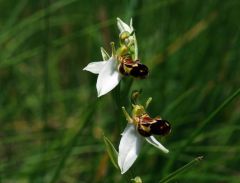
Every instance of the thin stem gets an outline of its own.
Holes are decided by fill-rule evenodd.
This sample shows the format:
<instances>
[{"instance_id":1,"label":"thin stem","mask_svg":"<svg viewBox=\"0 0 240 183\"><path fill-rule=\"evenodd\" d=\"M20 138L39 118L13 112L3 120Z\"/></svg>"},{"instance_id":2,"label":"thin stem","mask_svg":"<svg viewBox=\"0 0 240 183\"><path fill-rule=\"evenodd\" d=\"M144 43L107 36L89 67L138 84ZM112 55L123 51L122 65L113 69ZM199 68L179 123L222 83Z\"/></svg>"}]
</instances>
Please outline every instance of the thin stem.
<instances>
[{"instance_id":1,"label":"thin stem","mask_svg":"<svg viewBox=\"0 0 240 183\"><path fill-rule=\"evenodd\" d=\"M204 158L201 156L199 157L198 157L193 160L177 170L173 172L166 177L162 179L159 183L166 183L172 180L177 176L185 171L190 168Z\"/></svg>"},{"instance_id":2,"label":"thin stem","mask_svg":"<svg viewBox=\"0 0 240 183\"><path fill-rule=\"evenodd\" d=\"M145 109L147 109L152 100L152 97L149 97L147 101L146 100Z\"/></svg>"}]
</instances>

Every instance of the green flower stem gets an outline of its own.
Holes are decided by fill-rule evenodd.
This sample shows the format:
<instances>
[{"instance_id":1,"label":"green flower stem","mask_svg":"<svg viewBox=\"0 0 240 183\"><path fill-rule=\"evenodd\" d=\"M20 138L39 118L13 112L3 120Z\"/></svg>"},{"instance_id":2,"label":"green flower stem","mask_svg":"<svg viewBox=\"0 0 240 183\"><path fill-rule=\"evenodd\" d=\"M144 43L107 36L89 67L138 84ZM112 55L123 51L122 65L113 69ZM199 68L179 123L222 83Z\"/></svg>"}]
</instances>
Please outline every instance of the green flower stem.
<instances>
[{"instance_id":1,"label":"green flower stem","mask_svg":"<svg viewBox=\"0 0 240 183\"><path fill-rule=\"evenodd\" d=\"M113 91L112 94L113 99L117 108L121 107L121 101L120 97L121 99L120 90L121 80L120 82Z\"/></svg>"},{"instance_id":2,"label":"green flower stem","mask_svg":"<svg viewBox=\"0 0 240 183\"><path fill-rule=\"evenodd\" d=\"M185 171L190 168L201 160L202 160L203 157L201 156L202 157L198 157L193 160L177 170L173 172L166 177L162 179L159 183L167 183L172 180L177 176Z\"/></svg>"}]
</instances>

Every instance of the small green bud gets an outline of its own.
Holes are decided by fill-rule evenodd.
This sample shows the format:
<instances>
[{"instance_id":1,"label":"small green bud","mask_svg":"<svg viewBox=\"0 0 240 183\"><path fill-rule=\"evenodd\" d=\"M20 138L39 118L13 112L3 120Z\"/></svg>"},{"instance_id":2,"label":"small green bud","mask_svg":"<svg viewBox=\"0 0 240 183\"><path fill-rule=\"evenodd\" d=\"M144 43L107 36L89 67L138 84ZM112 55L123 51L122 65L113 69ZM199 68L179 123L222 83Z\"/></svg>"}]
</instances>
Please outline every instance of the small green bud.
<instances>
[{"instance_id":1,"label":"small green bud","mask_svg":"<svg viewBox=\"0 0 240 183\"><path fill-rule=\"evenodd\" d=\"M121 42L122 40L124 43L125 39L126 39L130 37L132 35L127 31L123 31L125 32L120 33L119 37Z\"/></svg>"},{"instance_id":2,"label":"small green bud","mask_svg":"<svg viewBox=\"0 0 240 183\"><path fill-rule=\"evenodd\" d=\"M130 180L134 183L143 183L140 177L138 176L133 179Z\"/></svg>"},{"instance_id":3,"label":"small green bud","mask_svg":"<svg viewBox=\"0 0 240 183\"><path fill-rule=\"evenodd\" d=\"M131 98L132 105L133 104L137 104L138 99L142 91L141 88L140 90L136 90L132 91Z\"/></svg>"}]
</instances>

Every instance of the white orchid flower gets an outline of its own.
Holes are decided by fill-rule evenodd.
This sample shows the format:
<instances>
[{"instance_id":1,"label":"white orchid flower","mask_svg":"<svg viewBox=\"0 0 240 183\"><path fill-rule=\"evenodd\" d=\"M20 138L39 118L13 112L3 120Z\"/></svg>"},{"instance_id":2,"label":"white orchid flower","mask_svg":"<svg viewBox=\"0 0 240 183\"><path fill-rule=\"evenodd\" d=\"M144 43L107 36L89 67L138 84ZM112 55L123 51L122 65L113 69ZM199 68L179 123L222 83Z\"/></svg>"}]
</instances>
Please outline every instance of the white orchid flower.
<instances>
[{"instance_id":1,"label":"white orchid flower","mask_svg":"<svg viewBox=\"0 0 240 183\"><path fill-rule=\"evenodd\" d=\"M114 45L112 43L112 54L111 58L103 48L101 48L102 58L103 56L103 61L93 62L89 63L83 70L89 71L90 72L94 74L98 74L97 83L96 85L98 96L99 97L106 94L107 93L116 87L119 83L121 79L121 76L117 68L118 62L116 58L114 49Z\"/></svg>"},{"instance_id":2,"label":"white orchid flower","mask_svg":"<svg viewBox=\"0 0 240 183\"><path fill-rule=\"evenodd\" d=\"M128 122L129 122L126 127L122 135L119 146L118 163L119 166L122 174L124 174L133 164L137 158L139 154L141 149L142 143L144 139L149 143L159 149L165 153L169 153L169 150L164 147L160 142L158 142L154 136L149 134L144 137L144 136L140 134L139 129L139 118L141 122L141 120L139 116L146 116L145 110L144 110L143 106L139 105L133 105L133 114L131 118L123 106L123 111L125 115ZM170 131L170 126L167 126L168 134ZM159 131L160 129L162 130L160 126ZM165 133L164 136L167 132L163 132ZM147 130L148 126L146 129Z\"/></svg>"},{"instance_id":3,"label":"white orchid flower","mask_svg":"<svg viewBox=\"0 0 240 183\"><path fill-rule=\"evenodd\" d=\"M101 49L103 60L103 61L92 62L87 65L83 70L85 70L90 72L94 74L98 74L97 83L96 85L98 96L99 97L106 94L116 87L119 83L122 77L118 70L119 61L117 58L118 56L116 55L114 46L112 43L112 54L111 58L103 48L101 48ZM132 23L132 19L131 18L130 25L130 26L125 23L119 18L117 18L117 24L121 35L121 32L125 32L125 31L129 32L129 36L123 40L131 45L127 45L127 49L130 49L130 46L134 45L134 52L136 53L133 53L136 60L137 54L137 49L135 45L136 45L135 35L130 35L133 31ZM121 55L119 51L118 54L120 54Z\"/></svg>"}]
</instances>

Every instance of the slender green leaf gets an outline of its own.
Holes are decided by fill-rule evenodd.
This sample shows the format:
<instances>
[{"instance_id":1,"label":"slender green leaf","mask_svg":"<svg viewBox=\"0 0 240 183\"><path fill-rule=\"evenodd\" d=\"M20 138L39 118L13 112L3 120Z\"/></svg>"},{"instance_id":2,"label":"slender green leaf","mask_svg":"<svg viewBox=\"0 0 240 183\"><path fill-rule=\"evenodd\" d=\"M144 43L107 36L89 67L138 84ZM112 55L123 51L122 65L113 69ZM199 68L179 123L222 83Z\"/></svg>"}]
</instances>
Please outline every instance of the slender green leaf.
<instances>
[{"instance_id":1,"label":"slender green leaf","mask_svg":"<svg viewBox=\"0 0 240 183\"><path fill-rule=\"evenodd\" d=\"M118 156L118 152L117 151L114 147L110 140L105 136L103 136L103 138L107 151L112 163L113 164L115 168L119 169L118 164L118 159L117 161Z\"/></svg>"}]
</instances>

